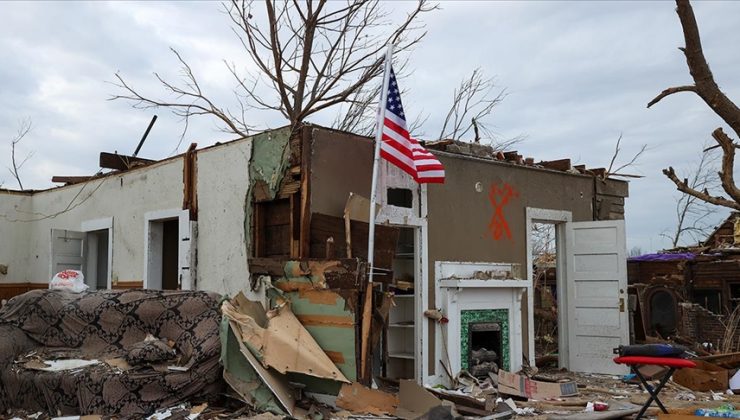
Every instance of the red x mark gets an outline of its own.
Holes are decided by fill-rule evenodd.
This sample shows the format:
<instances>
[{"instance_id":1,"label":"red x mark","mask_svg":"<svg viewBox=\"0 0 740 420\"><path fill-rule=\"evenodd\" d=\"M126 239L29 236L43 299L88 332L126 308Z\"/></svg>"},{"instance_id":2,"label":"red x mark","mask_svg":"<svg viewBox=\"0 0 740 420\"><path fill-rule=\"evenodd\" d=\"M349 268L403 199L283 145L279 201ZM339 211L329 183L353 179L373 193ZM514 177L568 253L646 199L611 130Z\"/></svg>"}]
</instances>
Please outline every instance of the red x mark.
<instances>
[{"instance_id":1,"label":"red x mark","mask_svg":"<svg viewBox=\"0 0 740 420\"><path fill-rule=\"evenodd\" d=\"M506 182L499 187L499 185L495 183L491 185L489 192L489 199L494 208L494 212L491 220L488 226L490 232L495 240L500 240L505 234L508 239L512 238L511 232L503 211L505 206L509 203L510 199L518 197L518 192Z\"/></svg>"}]
</instances>

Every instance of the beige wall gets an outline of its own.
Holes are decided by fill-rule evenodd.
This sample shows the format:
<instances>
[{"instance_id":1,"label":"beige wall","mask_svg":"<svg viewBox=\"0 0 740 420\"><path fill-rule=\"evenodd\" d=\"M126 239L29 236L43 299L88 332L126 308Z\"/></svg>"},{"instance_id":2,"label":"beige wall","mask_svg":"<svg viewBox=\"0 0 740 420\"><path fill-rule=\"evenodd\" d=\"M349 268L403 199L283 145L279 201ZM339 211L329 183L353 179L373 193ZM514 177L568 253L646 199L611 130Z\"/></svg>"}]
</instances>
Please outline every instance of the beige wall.
<instances>
[{"instance_id":1,"label":"beige wall","mask_svg":"<svg viewBox=\"0 0 740 420\"><path fill-rule=\"evenodd\" d=\"M50 242L52 229L80 230L83 222L113 217L113 238L111 276L113 281L143 281L145 265L145 216L147 212L181 209L183 201L183 158L179 157L137 169L85 183L38 192L32 196L0 191L0 264L9 265L8 276L0 275L0 282L48 282L50 275ZM244 223L244 212L249 180L249 162L251 151L251 139L246 139L197 151L198 228L197 243L197 269L196 288L231 294L248 289L249 277L247 268Z\"/></svg>"},{"instance_id":2,"label":"beige wall","mask_svg":"<svg viewBox=\"0 0 740 420\"><path fill-rule=\"evenodd\" d=\"M526 207L572 211L573 221L592 220L593 177L545 170L539 170L503 163L456 157L440 156L445 168L446 176L445 185L430 185L428 189L429 254L430 264L437 260L462 261L500 262L526 264L526 240L525 211ZM516 194L502 210L511 235L504 233L496 239L489 226L496 211L488 195L494 186L500 189L509 185ZM503 201L499 195L496 202ZM478 183L481 191L475 190Z\"/></svg>"},{"instance_id":3,"label":"beige wall","mask_svg":"<svg viewBox=\"0 0 740 420\"><path fill-rule=\"evenodd\" d=\"M0 264L8 267L7 275L0 273L0 283L9 283L25 276L25 270L29 262L27 229L29 224L17 222L18 217L28 217L31 211L31 195L6 191L0 191Z\"/></svg>"},{"instance_id":4,"label":"beige wall","mask_svg":"<svg viewBox=\"0 0 740 420\"><path fill-rule=\"evenodd\" d=\"M176 209L182 207L182 159L178 158L155 164L144 168L106 177L89 182L38 192L30 197L30 212L11 211L0 225L21 230L27 241L20 254L27 258L24 264L23 258L16 258L17 264L23 265L22 269L13 272L13 277L8 276L7 282L48 282L50 275L50 242L52 229L63 229L80 232L83 222L104 218L113 217L113 251L111 269L112 281L143 280L144 261L145 227L144 214L149 211ZM7 241L2 237L2 248L6 247Z\"/></svg>"},{"instance_id":5,"label":"beige wall","mask_svg":"<svg viewBox=\"0 0 740 420\"><path fill-rule=\"evenodd\" d=\"M245 206L249 183L249 162L251 155L251 140L247 139L218 146L199 151L197 155L198 227L197 253L198 259L197 289L211 290L231 295L249 289L249 275L247 267L247 254L245 236Z\"/></svg>"}]
</instances>

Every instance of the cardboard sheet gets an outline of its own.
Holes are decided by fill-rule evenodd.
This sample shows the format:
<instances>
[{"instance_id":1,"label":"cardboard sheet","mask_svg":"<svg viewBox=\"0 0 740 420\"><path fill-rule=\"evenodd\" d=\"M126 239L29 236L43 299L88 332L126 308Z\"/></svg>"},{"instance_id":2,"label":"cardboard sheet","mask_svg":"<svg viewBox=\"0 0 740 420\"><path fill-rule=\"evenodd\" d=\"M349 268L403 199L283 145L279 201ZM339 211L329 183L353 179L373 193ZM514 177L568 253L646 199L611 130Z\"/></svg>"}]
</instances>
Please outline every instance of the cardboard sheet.
<instances>
[{"instance_id":1,"label":"cardboard sheet","mask_svg":"<svg viewBox=\"0 0 740 420\"><path fill-rule=\"evenodd\" d=\"M345 409L356 414L389 415L395 415L399 403L398 396L378 390L368 388L358 383L353 383L343 385L337 398L336 403L337 407Z\"/></svg>"},{"instance_id":2,"label":"cardboard sheet","mask_svg":"<svg viewBox=\"0 0 740 420\"><path fill-rule=\"evenodd\" d=\"M399 386L399 405L395 415L403 419L416 419L424 415L434 408L443 405L443 401L438 398L424 388L420 386L413 380L401 380Z\"/></svg>"},{"instance_id":3,"label":"cardboard sheet","mask_svg":"<svg viewBox=\"0 0 740 420\"><path fill-rule=\"evenodd\" d=\"M579 395L576 382L558 383L551 383L532 380L524 376L511 373L503 370L499 370L498 375L498 389L500 393L510 395L525 397L540 400Z\"/></svg>"},{"instance_id":4,"label":"cardboard sheet","mask_svg":"<svg viewBox=\"0 0 740 420\"><path fill-rule=\"evenodd\" d=\"M295 316L287 305L269 313L269 318L260 303L248 301L241 293L234 299L223 303L222 310L225 316L231 320L237 327L237 337L253 351L265 367L270 367L283 374L290 372L348 383L346 378ZM265 327L259 324L267 319Z\"/></svg>"}]
</instances>

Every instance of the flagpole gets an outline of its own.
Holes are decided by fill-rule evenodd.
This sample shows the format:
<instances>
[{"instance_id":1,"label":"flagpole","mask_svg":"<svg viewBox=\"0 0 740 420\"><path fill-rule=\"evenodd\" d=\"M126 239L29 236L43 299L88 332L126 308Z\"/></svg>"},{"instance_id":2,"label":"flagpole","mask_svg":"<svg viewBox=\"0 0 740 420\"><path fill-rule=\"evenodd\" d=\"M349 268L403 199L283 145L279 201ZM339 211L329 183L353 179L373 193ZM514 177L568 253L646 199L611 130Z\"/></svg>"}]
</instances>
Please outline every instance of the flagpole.
<instances>
[{"instance_id":1,"label":"flagpole","mask_svg":"<svg viewBox=\"0 0 740 420\"><path fill-rule=\"evenodd\" d=\"M368 246L368 265L369 269L368 282L363 309L361 340L361 375L363 378L366 372L369 344L373 283L374 255L374 246L376 206L377 181L379 169L380 154L382 138L383 124L385 116L388 91L388 86L390 78L393 48L393 44L389 43L387 49L384 65L384 73L376 125L377 129L375 141L374 158L371 186L369 217Z\"/></svg>"},{"instance_id":2,"label":"flagpole","mask_svg":"<svg viewBox=\"0 0 740 420\"><path fill-rule=\"evenodd\" d=\"M373 279L374 249L374 235L375 227L376 205L377 181L379 169L380 153L382 140L383 122L385 117L388 88L390 78L391 60L393 49L393 44L389 43L385 58L383 83L381 91L380 104L379 112L377 114L376 132L373 169L371 185L371 190L369 216L368 258L368 262L370 271L369 278L369 282L372 283Z\"/></svg>"}]
</instances>

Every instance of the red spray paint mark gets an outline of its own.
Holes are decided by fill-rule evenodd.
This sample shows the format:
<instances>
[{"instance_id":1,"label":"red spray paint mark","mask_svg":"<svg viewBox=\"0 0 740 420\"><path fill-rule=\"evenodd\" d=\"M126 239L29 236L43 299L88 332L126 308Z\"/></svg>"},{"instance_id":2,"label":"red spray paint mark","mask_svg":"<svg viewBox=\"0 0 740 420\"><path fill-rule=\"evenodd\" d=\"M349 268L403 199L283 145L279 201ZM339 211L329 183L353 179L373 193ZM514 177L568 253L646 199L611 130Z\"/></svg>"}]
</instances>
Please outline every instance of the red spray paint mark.
<instances>
[{"instance_id":1,"label":"red spray paint mark","mask_svg":"<svg viewBox=\"0 0 740 420\"><path fill-rule=\"evenodd\" d=\"M488 226L490 232L494 240L499 240L505 235L507 239L512 239L510 228L504 214L504 208L512 198L516 198L520 195L512 186L507 183L499 185L495 183L491 185L489 192L489 198L494 210L491 220Z\"/></svg>"}]
</instances>

